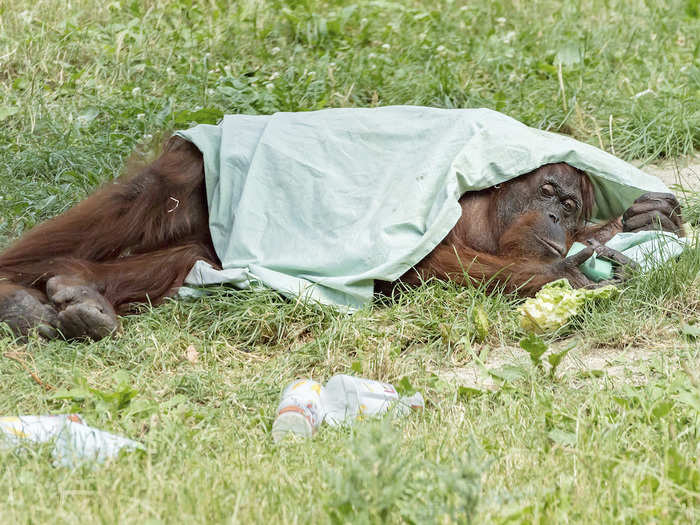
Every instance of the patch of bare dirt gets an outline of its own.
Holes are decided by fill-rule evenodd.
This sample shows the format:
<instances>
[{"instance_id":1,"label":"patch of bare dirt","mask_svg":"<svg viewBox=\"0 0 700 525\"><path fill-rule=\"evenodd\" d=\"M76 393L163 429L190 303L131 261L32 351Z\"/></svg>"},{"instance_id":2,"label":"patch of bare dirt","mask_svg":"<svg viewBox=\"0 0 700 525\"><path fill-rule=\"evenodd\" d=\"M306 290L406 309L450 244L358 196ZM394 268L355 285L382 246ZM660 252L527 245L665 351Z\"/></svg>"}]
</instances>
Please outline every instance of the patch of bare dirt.
<instances>
[{"instance_id":1,"label":"patch of bare dirt","mask_svg":"<svg viewBox=\"0 0 700 525\"><path fill-rule=\"evenodd\" d=\"M603 377L614 382L638 385L646 383L652 375L650 364L664 351L657 349L629 348L625 349L597 348L578 348L574 347L564 358L556 370L556 376L561 379L568 379L576 382L590 378ZM502 382L491 374L499 375L504 366L521 366L525 369L531 365L529 355L519 347L505 346L482 351L478 360L466 366L442 371L437 374L447 382L480 390L497 390ZM559 344L550 350L558 352L566 347L567 343L563 345Z\"/></svg>"},{"instance_id":2,"label":"patch of bare dirt","mask_svg":"<svg viewBox=\"0 0 700 525\"><path fill-rule=\"evenodd\" d=\"M679 186L688 191L700 191L700 156L695 155L681 158L672 159L658 163L653 164L641 165L641 162L632 162L645 172L658 177L668 186Z\"/></svg>"}]
</instances>

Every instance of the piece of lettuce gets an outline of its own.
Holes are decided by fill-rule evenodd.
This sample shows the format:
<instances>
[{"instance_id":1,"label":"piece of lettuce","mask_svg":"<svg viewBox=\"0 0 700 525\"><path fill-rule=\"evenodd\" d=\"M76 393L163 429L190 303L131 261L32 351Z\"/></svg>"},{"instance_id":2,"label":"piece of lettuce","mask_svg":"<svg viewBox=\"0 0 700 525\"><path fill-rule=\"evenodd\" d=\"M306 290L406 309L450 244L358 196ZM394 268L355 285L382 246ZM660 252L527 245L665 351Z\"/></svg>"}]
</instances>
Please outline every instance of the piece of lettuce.
<instances>
[{"instance_id":1,"label":"piece of lettuce","mask_svg":"<svg viewBox=\"0 0 700 525\"><path fill-rule=\"evenodd\" d=\"M581 313L583 306L588 302L599 300L608 300L617 296L620 292L615 286L609 285L595 289L573 289L567 279L560 279L547 284L532 298L527 299L518 309L521 315L520 320L521 327L528 332L540 333L554 331L565 325L573 317Z\"/></svg>"}]
</instances>

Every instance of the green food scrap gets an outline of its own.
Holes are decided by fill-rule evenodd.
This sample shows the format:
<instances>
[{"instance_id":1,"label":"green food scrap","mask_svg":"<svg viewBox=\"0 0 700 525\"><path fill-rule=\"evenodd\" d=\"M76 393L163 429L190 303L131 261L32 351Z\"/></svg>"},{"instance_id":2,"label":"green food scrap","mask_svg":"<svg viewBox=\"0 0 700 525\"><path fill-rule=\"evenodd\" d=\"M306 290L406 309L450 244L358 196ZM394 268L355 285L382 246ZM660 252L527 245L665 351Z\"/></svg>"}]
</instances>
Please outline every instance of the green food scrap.
<instances>
[{"instance_id":1,"label":"green food scrap","mask_svg":"<svg viewBox=\"0 0 700 525\"><path fill-rule=\"evenodd\" d=\"M484 310L482 306L478 306L473 309L473 319L474 325L476 329L476 340L480 342L484 341L488 334L490 325L487 315Z\"/></svg>"},{"instance_id":2,"label":"green food scrap","mask_svg":"<svg viewBox=\"0 0 700 525\"><path fill-rule=\"evenodd\" d=\"M534 298L527 299L518 309L521 315L520 324L524 330L535 333L553 331L565 325L573 316L578 315L586 302L611 299L617 296L619 292L615 286L609 285L595 289L573 289L567 279L560 279L544 285Z\"/></svg>"}]
</instances>

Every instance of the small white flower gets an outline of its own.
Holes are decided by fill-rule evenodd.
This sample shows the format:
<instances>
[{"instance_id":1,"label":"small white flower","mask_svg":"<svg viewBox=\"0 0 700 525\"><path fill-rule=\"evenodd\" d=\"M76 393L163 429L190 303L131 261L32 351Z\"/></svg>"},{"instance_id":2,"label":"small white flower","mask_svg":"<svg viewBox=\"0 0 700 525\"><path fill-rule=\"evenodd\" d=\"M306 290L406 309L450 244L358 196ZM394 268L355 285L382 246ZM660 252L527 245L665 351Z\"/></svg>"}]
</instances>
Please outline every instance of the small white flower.
<instances>
[{"instance_id":1,"label":"small white flower","mask_svg":"<svg viewBox=\"0 0 700 525\"><path fill-rule=\"evenodd\" d=\"M274 84L272 82L268 82L264 84L267 89L270 90L274 89Z\"/></svg>"},{"instance_id":2,"label":"small white flower","mask_svg":"<svg viewBox=\"0 0 700 525\"><path fill-rule=\"evenodd\" d=\"M389 45L391 44L385 43L381 46L381 47L386 50L389 50L391 46Z\"/></svg>"},{"instance_id":3,"label":"small white flower","mask_svg":"<svg viewBox=\"0 0 700 525\"><path fill-rule=\"evenodd\" d=\"M276 71L270 75L268 79L270 82L275 80L276 79L280 76L280 73Z\"/></svg>"},{"instance_id":4,"label":"small white flower","mask_svg":"<svg viewBox=\"0 0 700 525\"><path fill-rule=\"evenodd\" d=\"M438 53L442 53L446 51L446 47L443 45L439 45L436 49L436 50Z\"/></svg>"},{"instance_id":5,"label":"small white flower","mask_svg":"<svg viewBox=\"0 0 700 525\"><path fill-rule=\"evenodd\" d=\"M139 94L141 90L141 88L140 87L136 87L132 89L132 95L135 96Z\"/></svg>"},{"instance_id":6,"label":"small white flower","mask_svg":"<svg viewBox=\"0 0 700 525\"><path fill-rule=\"evenodd\" d=\"M498 17L500 18L496 18L496 20L497 24L502 26L503 25L506 23L506 18L502 17Z\"/></svg>"},{"instance_id":7,"label":"small white flower","mask_svg":"<svg viewBox=\"0 0 700 525\"><path fill-rule=\"evenodd\" d=\"M145 134L143 137L143 141L146 142L152 140L153 136L152 134Z\"/></svg>"},{"instance_id":8,"label":"small white flower","mask_svg":"<svg viewBox=\"0 0 700 525\"><path fill-rule=\"evenodd\" d=\"M271 55L275 55L280 52L281 49L279 47L275 46L270 51L270 53Z\"/></svg>"},{"instance_id":9,"label":"small white flower","mask_svg":"<svg viewBox=\"0 0 700 525\"><path fill-rule=\"evenodd\" d=\"M376 54L374 53L369 53L368 57L370 60L376 58Z\"/></svg>"},{"instance_id":10,"label":"small white flower","mask_svg":"<svg viewBox=\"0 0 700 525\"><path fill-rule=\"evenodd\" d=\"M145 114L144 113L140 113L136 115L136 119L138 120L142 120L145 116Z\"/></svg>"}]
</instances>

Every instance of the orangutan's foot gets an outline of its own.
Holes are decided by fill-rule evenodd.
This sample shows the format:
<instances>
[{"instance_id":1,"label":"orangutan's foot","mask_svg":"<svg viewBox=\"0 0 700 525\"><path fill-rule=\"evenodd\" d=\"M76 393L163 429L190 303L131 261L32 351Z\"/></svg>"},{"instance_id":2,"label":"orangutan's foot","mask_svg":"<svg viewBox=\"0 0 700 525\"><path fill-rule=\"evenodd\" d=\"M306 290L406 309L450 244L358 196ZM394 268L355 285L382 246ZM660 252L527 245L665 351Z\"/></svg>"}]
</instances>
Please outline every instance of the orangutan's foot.
<instances>
[{"instance_id":1,"label":"orangutan's foot","mask_svg":"<svg viewBox=\"0 0 700 525\"><path fill-rule=\"evenodd\" d=\"M24 337L33 331L48 339L54 338L58 336L57 326L58 322L57 313L51 305L47 304L45 296L38 291L11 283L0 283L0 322L5 322L16 336Z\"/></svg>"},{"instance_id":2,"label":"orangutan's foot","mask_svg":"<svg viewBox=\"0 0 700 525\"><path fill-rule=\"evenodd\" d=\"M114 308L98 291L85 281L74 277L60 276L54 276L47 282L46 291L49 300L55 307L57 314L57 328L66 339L87 338L98 340L119 330L119 322Z\"/></svg>"}]
</instances>

